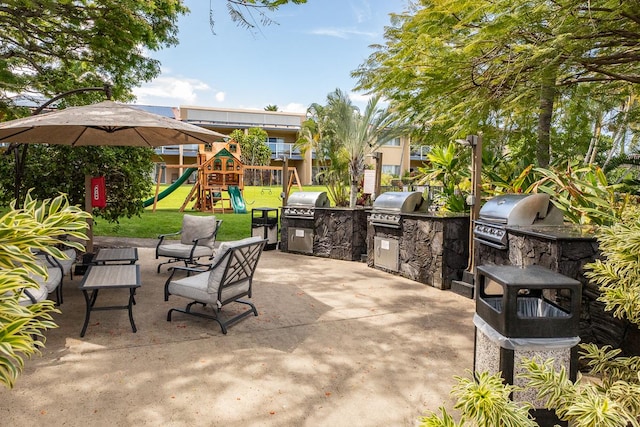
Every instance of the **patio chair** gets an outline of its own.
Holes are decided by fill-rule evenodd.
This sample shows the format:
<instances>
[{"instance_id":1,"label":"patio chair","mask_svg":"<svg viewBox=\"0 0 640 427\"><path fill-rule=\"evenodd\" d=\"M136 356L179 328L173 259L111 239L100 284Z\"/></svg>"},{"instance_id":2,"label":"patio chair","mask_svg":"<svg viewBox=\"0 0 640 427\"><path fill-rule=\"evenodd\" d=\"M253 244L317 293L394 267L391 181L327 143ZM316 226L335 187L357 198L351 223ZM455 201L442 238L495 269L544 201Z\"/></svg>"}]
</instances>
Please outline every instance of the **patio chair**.
<instances>
[{"instance_id":1,"label":"patio chair","mask_svg":"<svg viewBox=\"0 0 640 427\"><path fill-rule=\"evenodd\" d=\"M44 265L49 269L53 268L61 270L61 273L58 286L55 288L56 292L56 300L59 306L63 301L63 286L64 276L69 275L71 280L73 280L73 273L72 268L77 256L75 249L71 248L68 248L60 251L67 257L65 258L52 256L43 252L38 253L36 257L40 263ZM58 273L54 271L53 274L57 279ZM50 284L46 287L51 288L52 284ZM47 281L51 283L51 278ZM52 274L50 270L48 274Z\"/></svg>"},{"instance_id":2,"label":"patio chair","mask_svg":"<svg viewBox=\"0 0 640 427\"><path fill-rule=\"evenodd\" d=\"M55 292L57 305L62 304L63 300L62 290L63 272L63 268L58 259L48 254L42 254L37 255L37 262L44 266L47 270L47 277L32 273L30 276L40 285L41 291L46 290L47 294ZM41 292L32 288L25 288L26 296L30 293L34 293L38 294ZM40 297L36 297L37 300Z\"/></svg>"},{"instance_id":3,"label":"patio chair","mask_svg":"<svg viewBox=\"0 0 640 427\"><path fill-rule=\"evenodd\" d=\"M39 287L28 287L22 288L22 293L20 296L18 301L21 306L29 306L45 300L48 296L48 292L47 287L39 283Z\"/></svg>"},{"instance_id":4,"label":"patio chair","mask_svg":"<svg viewBox=\"0 0 640 427\"><path fill-rule=\"evenodd\" d=\"M215 216L199 216L184 214L183 221L181 230L174 233L159 235L159 240L156 247L156 260L163 256L170 259L157 265L157 273L159 273L162 265L178 262L184 262L185 266L194 265L199 265L198 260L203 257L207 257L212 258L216 236L222 220L217 220ZM180 236L180 241L166 240L169 236Z\"/></svg>"},{"instance_id":5,"label":"patio chair","mask_svg":"<svg viewBox=\"0 0 640 427\"><path fill-rule=\"evenodd\" d=\"M209 269L205 271L196 268L182 267L173 267L171 275L165 283L165 302L171 295L180 296L190 300L185 309L173 308L167 312L167 321L171 321L174 311L214 320L220 325L223 334L227 334L227 327L252 313L258 317L257 309L251 302L239 299L246 296L250 298L252 294L252 281L261 254L267 240L257 237L228 242L222 242ZM226 319L221 316L221 311L224 306L233 302L248 305L248 309L230 318ZM191 311L195 304L202 304L204 309L209 304L212 308L214 313L208 314L202 311ZM188 276L180 279L174 279L174 275L179 271L186 272Z\"/></svg>"}]
</instances>

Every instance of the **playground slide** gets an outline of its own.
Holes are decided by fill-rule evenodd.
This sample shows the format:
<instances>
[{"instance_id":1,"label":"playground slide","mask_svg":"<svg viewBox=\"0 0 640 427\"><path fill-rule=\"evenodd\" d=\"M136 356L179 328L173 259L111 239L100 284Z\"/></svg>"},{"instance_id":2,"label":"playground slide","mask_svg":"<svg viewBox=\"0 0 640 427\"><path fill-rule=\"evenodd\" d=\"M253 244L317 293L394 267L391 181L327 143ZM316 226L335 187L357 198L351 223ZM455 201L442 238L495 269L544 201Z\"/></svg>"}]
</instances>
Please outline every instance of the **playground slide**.
<instances>
[{"instance_id":1,"label":"playground slide","mask_svg":"<svg viewBox=\"0 0 640 427\"><path fill-rule=\"evenodd\" d=\"M238 186L228 186L228 192L230 197L232 208L233 206L234 213L247 213L245 201L244 200Z\"/></svg>"},{"instance_id":2,"label":"playground slide","mask_svg":"<svg viewBox=\"0 0 640 427\"><path fill-rule=\"evenodd\" d=\"M182 185L189 177L193 172L197 171L197 168L188 168L178 180L163 191L158 194L157 200L159 201L170 194L176 189ZM143 207L151 206L154 202L154 197L153 197L143 202Z\"/></svg>"}]
</instances>

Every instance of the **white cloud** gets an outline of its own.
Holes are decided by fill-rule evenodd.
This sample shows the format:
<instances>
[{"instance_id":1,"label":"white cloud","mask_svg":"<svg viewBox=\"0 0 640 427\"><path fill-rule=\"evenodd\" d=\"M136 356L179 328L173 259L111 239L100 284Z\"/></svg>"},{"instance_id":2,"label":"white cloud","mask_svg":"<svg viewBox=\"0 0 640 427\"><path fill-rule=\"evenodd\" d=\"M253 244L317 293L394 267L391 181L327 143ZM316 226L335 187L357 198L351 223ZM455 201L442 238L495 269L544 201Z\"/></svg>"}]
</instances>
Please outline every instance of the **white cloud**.
<instances>
[{"instance_id":1,"label":"white cloud","mask_svg":"<svg viewBox=\"0 0 640 427\"><path fill-rule=\"evenodd\" d=\"M358 23L362 23L367 21L371 19L371 5L366 1L360 3L360 7L354 4L351 4L352 13L353 12Z\"/></svg>"},{"instance_id":2,"label":"white cloud","mask_svg":"<svg viewBox=\"0 0 640 427\"><path fill-rule=\"evenodd\" d=\"M172 105L179 105L184 104L193 105L198 103L198 93L206 92L211 90L210 86L200 80L194 79L171 77L158 77L152 81L134 89L133 92L137 98L137 102L141 104L157 104L168 103Z\"/></svg>"},{"instance_id":3,"label":"white cloud","mask_svg":"<svg viewBox=\"0 0 640 427\"><path fill-rule=\"evenodd\" d=\"M363 94L354 92L350 92L348 95L349 97L353 102L364 103L366 104L372 96L371 94Z\"/></svg>"},{"instance_id":4,"label":"white cloud","mask_svg":"<svg viewBox=\"0 0 640 427\"><path fill-rule=\"evenodd\" d=\"M343 28L320 28L311 30L311 34L317 35L334 37L344 39L348 39L352 36L364 36L370 38L376 37L378 33L372 32L368 32L351 29Z\"/></svg>"},{"instance_id":5,"label":"white cloud","mask_svg":"<svg viewBox=\"0 0 640 427\"><path fill-rule=\"evenodd\" d=\"M220 91L216 93L215 96L216 101L220 102L224 102L226 95L226 93L222 91Z\"/></svg>"},{"instance_id":6,"label":"white cloud","mask_svg":"<svg viewBox=\"0 0 640 427\"><path fill-rule=\"evenodd\" d=\"M290 103L285 106L279 109L279 110L284 112L301 113L306 113L307 107L299 103Z\"/></svg>"}]
</instances>

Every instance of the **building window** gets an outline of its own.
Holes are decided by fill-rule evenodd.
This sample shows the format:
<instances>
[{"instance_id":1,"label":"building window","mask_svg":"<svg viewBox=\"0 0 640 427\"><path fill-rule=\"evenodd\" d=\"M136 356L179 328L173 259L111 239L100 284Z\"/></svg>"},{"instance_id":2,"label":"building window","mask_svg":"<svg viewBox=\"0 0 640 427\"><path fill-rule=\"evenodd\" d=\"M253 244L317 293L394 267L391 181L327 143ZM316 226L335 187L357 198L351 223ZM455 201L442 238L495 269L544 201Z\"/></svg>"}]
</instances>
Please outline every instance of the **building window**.
<instances>
[{"instance_id":1,"label":"building window","mask_svg":"<svg viewBox=\"0 0 640 427\"><path fill-rule=\"evenodd\" d=\"M391 175L397 178L400 174L400 166L398 165L382 165L382 167L381 172L384 174Z\"/></svg>"},{"instance_id":2,"label":"building window","mask_svg":"<svg viewBox=\"0 0 640 427\"><path fill-rule=\"evenodd\" d=\"M384 144L382 145L387 146L401 146L401 142L399 137L397 138L395 138L388 141Z\"/></svg>"}]
</instances>

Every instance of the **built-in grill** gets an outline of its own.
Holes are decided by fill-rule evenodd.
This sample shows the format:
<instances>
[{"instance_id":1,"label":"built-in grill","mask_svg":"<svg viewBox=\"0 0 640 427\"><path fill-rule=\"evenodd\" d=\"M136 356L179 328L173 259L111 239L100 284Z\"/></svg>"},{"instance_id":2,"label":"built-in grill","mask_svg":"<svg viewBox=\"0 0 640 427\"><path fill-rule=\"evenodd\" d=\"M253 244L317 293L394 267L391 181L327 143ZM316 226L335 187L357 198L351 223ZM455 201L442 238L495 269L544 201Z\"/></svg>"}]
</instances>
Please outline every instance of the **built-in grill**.
<instances>
[{"instance_id":1,"label":"built-in grill","mask_svg":"<svg viewBox=\"0 0 640 427\"><path fill-rule=\"evenodd\" d=\"M326 192L295 192L290 195L287 200L287 204L283 210L283 216L290 218L300 218L313 219L314 217L315 208L320 207L330 207L330 203L328 198Z\"/></svg>"},{"instance_id":2,"label":"built-in grill","mask_svg":"<svg viewBox=\"0 0 640 427\"><path fill-rule=\"evenodd\" d=\"M313 254L315 235L315 216L317 208L327 208L331 206L328 198L326 192L294 192L288 198L287 203L283 210L282 218L283 224L281 235L282 239L286 238L285 246L287 251L309 254Z\"/></svg>"},{"instance_id":3,"label":"built-in grill","mask_svg":"<svg viewBox=\"0 0 640 427\"><path fill-rule=\"evenodd\" d=\"M474 241L481 243L497 249L507 249L507 226L554 225L563 225L563 213L551 203L549 195L536 193L531 194L506 194L495 197L487 201L479 211L479 218L474 223Z\"/></svg>"},{"instance_id":4,"label":"built-in grill","mask_svg":"<svg viewBox=\"0 0 640 427\"><path fill-rule=\"evenodd\" d=\"M370 223L375 226L394 228L400 228L401 220L401 214L427 211L427 203L423 198L421 192L385 192L375 199L369 219Z\"/></svg>"}]
</instances>

